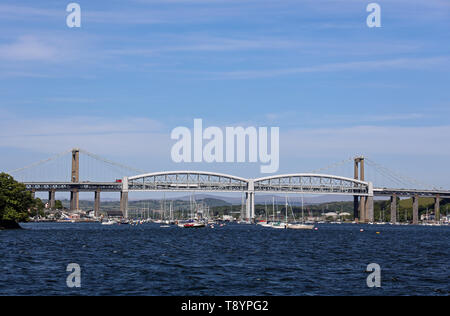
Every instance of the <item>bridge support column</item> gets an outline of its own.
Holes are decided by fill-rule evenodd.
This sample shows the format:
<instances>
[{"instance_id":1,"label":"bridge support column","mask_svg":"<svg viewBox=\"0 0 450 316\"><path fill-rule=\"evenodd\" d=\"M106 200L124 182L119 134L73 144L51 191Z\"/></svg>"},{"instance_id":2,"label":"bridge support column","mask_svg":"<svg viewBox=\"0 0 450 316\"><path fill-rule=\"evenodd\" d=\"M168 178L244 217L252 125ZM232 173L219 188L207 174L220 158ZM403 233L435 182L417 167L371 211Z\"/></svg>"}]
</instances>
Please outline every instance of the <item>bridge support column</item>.
<instances>
[{"instance_id":1,"label":"bridge support column","mask_svg":"<svg viewBox=\"0 0 450 316\"><path fill-rule=\"evenodd\" d=\"M246 218L250 220L255 218L255 207L254 196L255 196L254 192L246 192Z\"/></svg>"},{"instance_id":2,"label":"bridge support column","mask_svg":"<svg viewBox=\"0 0 450 316\"><path fill-rule=\"evenodd\" d=\"M254 219L255 215L255 203L254 198L255 194L254 189L254 184L252 180L250 180L248 184L248 188L249 190L250 191L246 192L246 217L249 221L250 220Z\"/></svg>"},{"instance_id":3,"label":"bridge support column","mask_svg":"<svg viewBox=\"0 0 450 316\"><path fill-rule=\"evenodd\" d=\"M49 197L48 201L49 207L50 209L54 209L55 207L55 201L56 203L55 194L55 190L51 190L50 192L49 190Z\"/></svg>"},{"instance_id":4,"label":"bridge support column","mask_svg":"<svg viewBox=\"0 0 450 316\"><path fill-rule=\"evenodd\" d=\"M122 180L122 188L120 198L120 209L123 215L123 217L127 219L128 217L128 178L126 177L125 176Z\"/></svg>"},{"instance_id":5,"label":"bridge support column","mask_svg":"<svg viewBox=\"0 0 450 316\"><path fill-rule=\"evenodd\" d=\"M79 209L79 193L77 189L71 191L70 208L71 211L74 211Z\"/></svg>"},{"instance_id":6,"label":"bridge support column","mask_svg":"<svg viewBox=\"0 0 450 316\"><path fill-rule=\"evenodd\" d=\"M95 217L99 217L100 207L100 190L96 190L95 193L94 212L95 216Z\"/></svg>"},{"instance_id":7,"label":"bridge support column","mask_svg":"<svg viewBox=\"0 0 450 316\"><path fill-rule=\"evenodd\" d=\"M359 209L360 217L360 222L364 222L363 223L367 221L366 206L366 198L364 197L360 197Z\"/></svg>"},{"instance_id":8,"label":"bridge support column","mask_svg":"<svg viewBox=\"0 0 450 316\"><path fill-rule=\"evenodd\" d=\"M121 191L120 202L120 209L124 218L128 218L128 192Z\"/></svg>"},{"instance_id":9,"label":"bridge support column","mask_svg":"<svg viewBox=\"0 0 450 316\"><path fill-rule=\"evenodd\" d=\"M366 220L369 222L374 222L374 200L373 196L368 196L366 199L366 203L365 207L367 216L366 215Z\"/></svg>"},{"instance_id":10,"label":"bridge support column","mask_svg":"<svg viewBox=\"0 0 450 316\"><path fill-rule=\"evenodd\" d=\"M392 197L391 195L391 223L394 224L397 222L397 196L395 193Z\"/></svg>"},{"instance_id":11,"label":"bridge support column","mask_svg":"<svg viewBox=\"0 0 450 316\"><path fill-rule=\"evenodd\" d=\"M359 198L358 196L354 196L354 202L353 211L354 219L355 221L359 219Z\"/></svg>"},{"instance_id":12,"label":"bridge support column","mask_svg":"<svg viewBox=\"0 0 450 316\"><path fill-rule=\"evenodd\" d=\"M436 195L435 200L434 212L435 214L435 222L439 222L440 220L440 194Z\"/></svg>"},{"instance_id":13,"label":"bridge support column","mask_svg":"<svg viewBox=\"0 0 450 316\"><path fill-rule=\"evenodd\" d=\"M416 195L412 197L413 205L413 225L417 225L418 224L419 212L419 197L420 196Z\"/></svg>"}]
</instances>

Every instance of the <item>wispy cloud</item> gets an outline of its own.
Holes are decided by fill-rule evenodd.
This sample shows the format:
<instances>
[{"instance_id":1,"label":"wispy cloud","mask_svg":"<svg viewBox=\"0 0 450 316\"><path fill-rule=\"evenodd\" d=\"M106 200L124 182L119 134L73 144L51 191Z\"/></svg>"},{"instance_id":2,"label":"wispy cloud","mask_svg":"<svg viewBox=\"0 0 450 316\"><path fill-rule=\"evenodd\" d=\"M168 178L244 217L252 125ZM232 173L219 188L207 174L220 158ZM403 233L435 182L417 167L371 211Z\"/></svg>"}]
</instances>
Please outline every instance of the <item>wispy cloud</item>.
<instances>
[{"instance_id":1,"label":"wispy cloud","mask_svg":"<svg viewBox=\"0 0 450 316\"><path fill-rule=\"evenodd\" d=\"M273 77L306 73L329 72L352 71L372 71L374 70L381 71L393 69L429 69L429 67L434 67L439 66L439 70L443 66L448 67L450 58L446 56L442 57L410 58L400 58L384 60L362 61L354 61L337 63L333 63L311 66L297 67L278 69L255 70L223 72L217 73L210 73L221 79L243 79L258 78Z\"/></svg>"},{"instance_id":2,"label":"wispy cloud","mask_svg":"<svg viewBox=\"0 0 450 316\"><path fill-rule=\"evenodd\" d=\"M29 36L25 36L18 38L18 40L12 43L0 45L0 59L14 60L25 61L50 61L54 60L58 57L59 53L57 49L53 46L46 43L34 37Z\"/></svg>"}]
</instances>

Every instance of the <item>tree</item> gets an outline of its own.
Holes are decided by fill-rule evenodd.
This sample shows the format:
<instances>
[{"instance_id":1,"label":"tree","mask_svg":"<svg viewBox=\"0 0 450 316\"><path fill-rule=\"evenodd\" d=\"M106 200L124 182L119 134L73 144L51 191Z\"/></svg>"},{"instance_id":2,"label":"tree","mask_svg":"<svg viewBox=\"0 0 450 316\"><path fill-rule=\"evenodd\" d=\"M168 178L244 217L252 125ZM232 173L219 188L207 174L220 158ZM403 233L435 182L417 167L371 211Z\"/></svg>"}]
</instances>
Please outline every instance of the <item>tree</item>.
<instances>
[{"instance_id":1,"label":"tree","mask_svg":"<svg viewBox=\"0 0 450 316\"><path fill-rule=\"evenodd\" d=\"M13 221L18 222L26 220L28 217L28 209L36 204L32 196L31 192L27 191L25 185L18 182L13 179L13 177L5 173L0 173L0 221Z\"/></svg>"},{"instance_id":2,"label":"tree","mask_svg":"<svg viewBox=\"0 0 450 316\"><path fill-rule=\"evenodd\" d=\"M55 203L55 209L59 210L63 210L64 208L62 202L60 200L56 200Z\"/></svg>"}]
</instances>

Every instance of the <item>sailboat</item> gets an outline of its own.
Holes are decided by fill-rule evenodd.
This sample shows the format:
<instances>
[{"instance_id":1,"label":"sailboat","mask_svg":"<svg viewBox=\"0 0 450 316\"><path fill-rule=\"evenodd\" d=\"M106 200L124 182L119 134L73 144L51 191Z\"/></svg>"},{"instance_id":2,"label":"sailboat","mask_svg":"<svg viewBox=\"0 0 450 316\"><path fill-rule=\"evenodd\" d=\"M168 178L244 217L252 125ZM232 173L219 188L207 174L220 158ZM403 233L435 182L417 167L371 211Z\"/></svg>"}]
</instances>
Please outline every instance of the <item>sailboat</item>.
<instances>
[{"instance_id":1,"label":"sailboat","mask_svg":"<svg viewBox=\"0 0 450 316\"><path fill-rule=\"evenodd\" d=\"M263 227L269 227L273 226L268 222L268 219L267 204L265 201L265 217L266 217L265 221L262 221L258 222L258 226L259 225Z\"/></svg>"},{"instance_id":2,"label":"sailboat","mask_svg":"<svg viewBox=\"0 0 450 316\"><path fill-rule=\"evenodd\" d=\"M310 230L314 229L314 225L305 224L304 221L304 205L303 194L302 196L302 223L295 223L287 224L287 228L290 229L297 229ZM286 199L286 224L287 222L287 209L288 205L287 200L287 196ZM293 210L292 212L294 216ZM291 209L292 210L292 207Z\"/></svg>"},{"instance_id":3,"label":"sailboat","mask_svg":"<svg viewBox=\"0 0 450 316\"><path fill-rule=\"evenodd\" d=\"M274 197L272 197L273 211L273 221L271 222L269 227L277 229L285 229L286 227L286 225L282 223L280 222L282 221L275 221L275 206ZM278 211L278 208L277 209Z\"/></svg>"}]
</instances>

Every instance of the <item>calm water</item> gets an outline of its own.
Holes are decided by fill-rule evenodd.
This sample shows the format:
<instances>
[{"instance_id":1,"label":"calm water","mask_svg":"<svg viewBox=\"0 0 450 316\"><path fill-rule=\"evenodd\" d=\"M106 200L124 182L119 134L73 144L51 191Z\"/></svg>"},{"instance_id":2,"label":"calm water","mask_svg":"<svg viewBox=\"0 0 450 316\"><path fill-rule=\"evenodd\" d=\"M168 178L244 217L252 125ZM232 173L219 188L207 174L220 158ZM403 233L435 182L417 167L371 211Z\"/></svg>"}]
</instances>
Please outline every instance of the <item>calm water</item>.
<instances>
[{"instance_id":1,"label":"calm water","mask_svg":"<svg viewBox=\"0 0 450 316\"><path fill-rule=\"evenodd\" d=\"M27 229L20 231L0 231L0 295L186 295L450 295L450 227L381 226L377 225L319 225L319 231L278 230L251 225L228 225L222 228L193 230L177 228L160 228L157 224L110 226L95 224L28 223L21 225ZM81 267L81 289L69 289L66 285L66 266L70 263L78 263ZM365 267L370 263L380 264L382 279L381 288L367 288ZM360 232L362 226L366 231Z\"/></svg>"}]
</instances>

